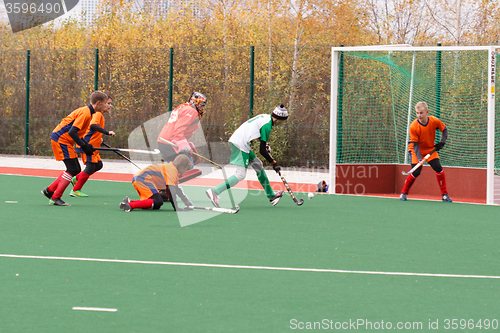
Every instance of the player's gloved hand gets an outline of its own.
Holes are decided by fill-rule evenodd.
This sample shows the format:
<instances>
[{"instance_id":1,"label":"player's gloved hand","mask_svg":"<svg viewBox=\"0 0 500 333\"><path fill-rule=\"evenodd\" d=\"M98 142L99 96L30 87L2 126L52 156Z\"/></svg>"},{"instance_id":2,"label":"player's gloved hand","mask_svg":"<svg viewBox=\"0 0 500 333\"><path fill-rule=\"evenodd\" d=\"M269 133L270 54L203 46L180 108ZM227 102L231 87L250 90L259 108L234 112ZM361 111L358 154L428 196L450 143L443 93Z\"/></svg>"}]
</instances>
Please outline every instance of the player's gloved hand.
<instances>
[{"instance_id":1,"label":"player's gloved hand","mask_svg":"<svg viewBox=\"0 0 500 333\"><path fill-rule=\"evenodd\" d=\"M193 159L193 165L195 165L201 162L201 158L198 156L192 154L194 153L199 155L199 154L194 144L195 143L189 142L188 143L191 149L191 155Z\"/></svg>"},{"instance_id":2,"label":"player's gloved hand","mask_svg":"<svg viewBox=\"0 0 500 333\"><path fill-rule=\"evenodd\" d=\"M281 168L276 161L273 161L273 167L274 171L280 175L281 177Z\"/></svg>"},{"instance_id":3,"label":"player's gloved hand","mask_svg":"<svg viewBox=\"0 0 500 333\"><path fill-rule=\"evenodd\" d=\"M433 147L437 150L435 151L438 151L444 147L445 143L444 142L440 142L438 143Z\"/></svg>"},{"instance_id":4,"label":"player's gloved hand","mask_svg":"<svg viewBox=\"0 0 500 333\"><path fill-rule=\"evenodd\" d=\"M83 151L84 151L86 155L92 155L94 151L94 147L90 144L86 142L85 143L82 147L81 145L81 147Z\"/></svg>"},{"instance_id":5,"label":"player's gloved hand","mask_svg":"<svg viewBox=\"0 0 500 333\"><path fill-rule=\"evenodd\" d=\"M164 201L165 202L169 202L171 201L169 196L166 190L164 189L158 191Z\"/></svg>"},{"instance_id":6,"label":"player's gloved hand","mask_svg":"<svg viewBox=\"0 0 500 333\"><path fill-rule=\"evenodd\" d=\"M183 140L177 140L179 141L173 140L172 142L177 145L177 149L175 146L174 149L177 154L184 154L188 156L188 157L191 156L191 149L187 140L185 139L181 139Z\"/></svg>"}]
</instances>

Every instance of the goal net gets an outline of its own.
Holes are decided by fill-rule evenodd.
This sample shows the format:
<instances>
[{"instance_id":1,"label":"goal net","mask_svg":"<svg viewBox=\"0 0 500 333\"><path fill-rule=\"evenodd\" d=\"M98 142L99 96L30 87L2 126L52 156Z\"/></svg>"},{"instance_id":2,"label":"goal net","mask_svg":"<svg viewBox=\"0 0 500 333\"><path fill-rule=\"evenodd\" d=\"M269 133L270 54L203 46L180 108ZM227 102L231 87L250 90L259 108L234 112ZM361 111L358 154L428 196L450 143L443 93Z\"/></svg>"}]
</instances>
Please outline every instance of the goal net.
<instances>
[{"instance_id":1,"label":"goal net","mask_svg":"<svg viewBox=\"0 0 500 333\"><path fill-rule=\"evenodd\" d=\"M442 120L449 129L449 136L445 148L439 154L443 166L475 168L487 168L488 177L487 192L487 203L493 203L494 169L499 167L500 148L495 148L495 141L500 140L500 132L495 136L495 116L495 65L496 59L494 47L425 47L393 46L389 47L341 47L332 49L331 133L330 160L330 184L335 184L335 170L337 165L349 163L383 163L408 164L407 143L409 139L409 126L415 117L415 103L425 101L429 106L430 114ZM335 192L335 186L330 186L331 193ZM436 140L440 140L440 133L436 133Z\"/></svg>"}]
</instances>

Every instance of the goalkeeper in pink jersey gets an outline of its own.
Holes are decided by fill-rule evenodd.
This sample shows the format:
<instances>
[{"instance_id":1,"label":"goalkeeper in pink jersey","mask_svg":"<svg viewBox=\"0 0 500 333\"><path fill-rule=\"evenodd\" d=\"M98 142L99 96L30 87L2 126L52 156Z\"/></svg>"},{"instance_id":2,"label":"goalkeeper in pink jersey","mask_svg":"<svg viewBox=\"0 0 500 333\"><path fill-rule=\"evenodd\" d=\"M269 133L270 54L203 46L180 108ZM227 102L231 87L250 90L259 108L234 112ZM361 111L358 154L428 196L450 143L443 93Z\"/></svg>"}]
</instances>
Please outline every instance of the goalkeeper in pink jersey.
<instances>
[{"instance_id":1,"label":"goalkeeper in pink jersey","mask_svg":"<svg viewBox=\"0 0 500 333\"><path fill-rule=\"evenodd\" d=\"M193 143L188 141L199 126L201 117L203 116L204 110L208 99L202 93L194 92L187 103L183 103L171 112L168 122L162 129L157 140L158 147L164 160L168 162L173 161L178 154L183 154L189 157L193 165L200 163L200 158L191 154L198 153ZM166 140L173 144L169 144L162 140Z\"/></svg>"}]
</instances>

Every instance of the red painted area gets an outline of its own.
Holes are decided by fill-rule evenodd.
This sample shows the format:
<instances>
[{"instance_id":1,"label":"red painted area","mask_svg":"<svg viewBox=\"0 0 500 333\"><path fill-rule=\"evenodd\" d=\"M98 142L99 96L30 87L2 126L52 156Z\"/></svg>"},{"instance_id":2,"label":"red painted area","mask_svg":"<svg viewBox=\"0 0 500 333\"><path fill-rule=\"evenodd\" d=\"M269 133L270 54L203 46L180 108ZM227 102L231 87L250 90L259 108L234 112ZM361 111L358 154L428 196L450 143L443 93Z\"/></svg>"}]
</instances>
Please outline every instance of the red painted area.
<instances>
[{"instance_id":1,"label":"red painted area","mask_svg":"<svg viewBox=\"0 0 500 333\"><path fill-rule=\"evenodd\" d=\"M4 174L30 176L47 177L56 178L64 171L62 170L36 169L32 168L0 167L0 174ZM101 180L131 182L134 174L113 173L97 172L89 179ZM221 179L199 178L194 178L182 184L184 185L188 185L212 187L219 185L222 181ZM316 184L307 184L288 182L293 192L314 192L315 190ZM234 188L244 188L262 190L262 187L258 181L246 181L246 180L237 184ZM276 190L286 190L282 182L270 182L273 189Z\"/></svg>"},{"instance_id":2,"label":"red painted area","mask_svg":"<svg viewBox=\"0 0 500 333\"><path fill-rule=\"evenodd\" d=\"M477 202L486 203L486 182L487 174L486 169L472 168L442 167L445 173L448 192L451 198L465 198L472 202ZM438 196L441 194L435 172L430 166L425 165L420 175L416 180L409 192L409 196L414 195L433 195ZM401 174L402 171L409 171L410 167L406 165L397 165L396 193L400 192L407 177Z\"/></svg>"},{"instance_id":3,"label":"red painted area","mask_svg":"<svg viewBox=\"0 0 500 333\"><path fill-rule=\"evenodd\" d=\"M343 194L370 194L392 196L398 196L402 189L407 176L402 175L402 171L409 171L412 167L408 165L384 164L369 165L367 164L343 164L337 166L336 181L336 193ZM444 167L448 192L452 200L461 202L486 203L486 170L477 168ZM425 165L420 175L411 188L409 194L408 198L429 198L433 200L440 200L441 194L435 173L430 166Z\"/></svg>"},{"instance_id":4,"label":"red painted area","mask_svg":"<svg viewBox=\"0 0 500 333\"><path fill-rule=\"evenodd\" d=\"M394 193L395 184L394 183L394 176L396 165L390 164L338 164L336 170L336 193L341 194L359 194L374 193L381 194Z\"/></svg>"},{"instance_id":5,"label":"red painted area","mask_svg":"<svg viewBox=\"0 0 500 333\"><path fill-rule=\"evenodd\" d=\"M4 167L0 167L0 174L20 175L27 176L32 176L45 177L56 178L64 171L62 170L40 169L28 168ZM102 172L98 172L92 176L91 179L99 180L122 181L131 181L133 175L131 174L108 173Z\"/></svg>"}]
</instances>

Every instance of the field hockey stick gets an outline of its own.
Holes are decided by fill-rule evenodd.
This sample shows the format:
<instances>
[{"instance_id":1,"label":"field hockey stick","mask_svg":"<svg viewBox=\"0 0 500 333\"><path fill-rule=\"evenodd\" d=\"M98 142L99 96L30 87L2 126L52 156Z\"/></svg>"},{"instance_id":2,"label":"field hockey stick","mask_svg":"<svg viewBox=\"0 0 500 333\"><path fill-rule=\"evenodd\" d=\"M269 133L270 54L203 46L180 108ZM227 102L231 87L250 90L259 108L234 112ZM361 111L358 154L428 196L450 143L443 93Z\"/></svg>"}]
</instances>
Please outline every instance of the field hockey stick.
<instances>
[{"instance_id":1,"label":"field hockey stick","mask_svg":"<svg viewBox=\"0 0 500 333\"><path fill-rule=\"evenodd\" d=\"M222 167L216 163L205 157L198 154L194 152L191 152L191 154L196 156L212 164L219 169L222 169ZM176 148L178 148L178 146L174 143L162 138L160 138L160 140Z\"/></svg>"},{"instance_id":2,"label":"field hockey stick","mask_svg":"<svg viewBox=\"0 0 500 333\"><path fill-rule=\"evenodd\" d=\"M126 160L131 163L139 169L142 169L130 159L129 158L118 151L114 151L115 153ZM104 142L101 143L101 144L108 148L113 148Z\"/></svg>"},{"instance_id":3,"label":"field hockey stick","mask_svg":"<svg viewBox=\"0 0 500 333\"><path fill-rule=\"evenodd\" d=\"M236 214L239 210L240 209L239 206L235 206L235 209L231 209L214 207L205 207L191 206L187 206L184 208L189 209L205 210L217 212L224 213Z\"/></svg>"},{"instance_id":4,"label":"field hockey stick","mask_svg":"<svg viewBox=\"0 0 500 333\"><path fill-rule=\"evenodd\" d=\"M298 200L294 194L286 180L281 174L281 173L278 168L278 170L274 170L277 172L291 197L296 204L300 206L301 205L305 202L304 201L303 199ZM273 163L275 163L277 163L271 155L271 149L269 145L270 144L266 144L266 148L267 152L272 159L273 159ZM274 168L274 164L273 164L273 168Z\"/></svg>"},{"instance_id":5,"label":"field hockey stick","mask_svg":"<svg viewBox=\"0 0 500 333\"><path fill-rule=\"evenodd\" d=\"M409 171L408 172L402 171L402 174L405 175L409 175L411 174L425 163L430 156L436 151L436 148L435 148L429 153L419 162Z\"/></svg>"},{"instance_id":6,"label":"field hockey stick","mask_svg":"<svg viewBox=\"0 0 500 333\"><path fill-rule=\"evenodd\" d=\"M148 150L152 150L151 149L147 135L146 130L143 122L141 125L141 127L142 133ZM150 155L151 163L153 164L155 163L154 159L152 155Z\"/></svg>"},{"instance_id":7,"label":"field hockey stick","mask_svg":"<svg viewBox=\"0 0 500 333\"><path fill-rule=\"evenodd\" d=\"M228 190L228 192L230 199L232 207L236 209L237 206L235 204L234 199L232 195L230 187L227 180L227 176L224 169L221 166L214 162L196 153L192 152L192 154L206 161L207 161L213 165L217 168L221 170L223 175L224 181ZM172 146L173 147L178 148L178 146L174 143L167 140L163 138L160 138L160 140Z\"/></svg>"},{"instance_id":8,"label":"field hockey stick","mask_svg":"<svg viewBox=\"0 0 500 333\"><path fill-rule=\"evenodd\" d=\"M142 154L151 154L153 155L160 154L160 150L158 149L154 149L153 151L147 150L132 149L116 148L110 148L98 147L93 148L96 150L112 151L123 152L137 153Z\"/></svg>"},{"instance_id":9,"label":"field hockey stick","mask_svg":"<svg viewBox=\"0 0 500 333\"><path fill-rule=\"evenodd\" d=\"M282 181L285 186L285 187L293 200L298 206L302 205L304 202L305 201L301 198L299 201L296 197L291 189L289 185L284 177L280 175Z\"/></svg>"}]
</instances>

